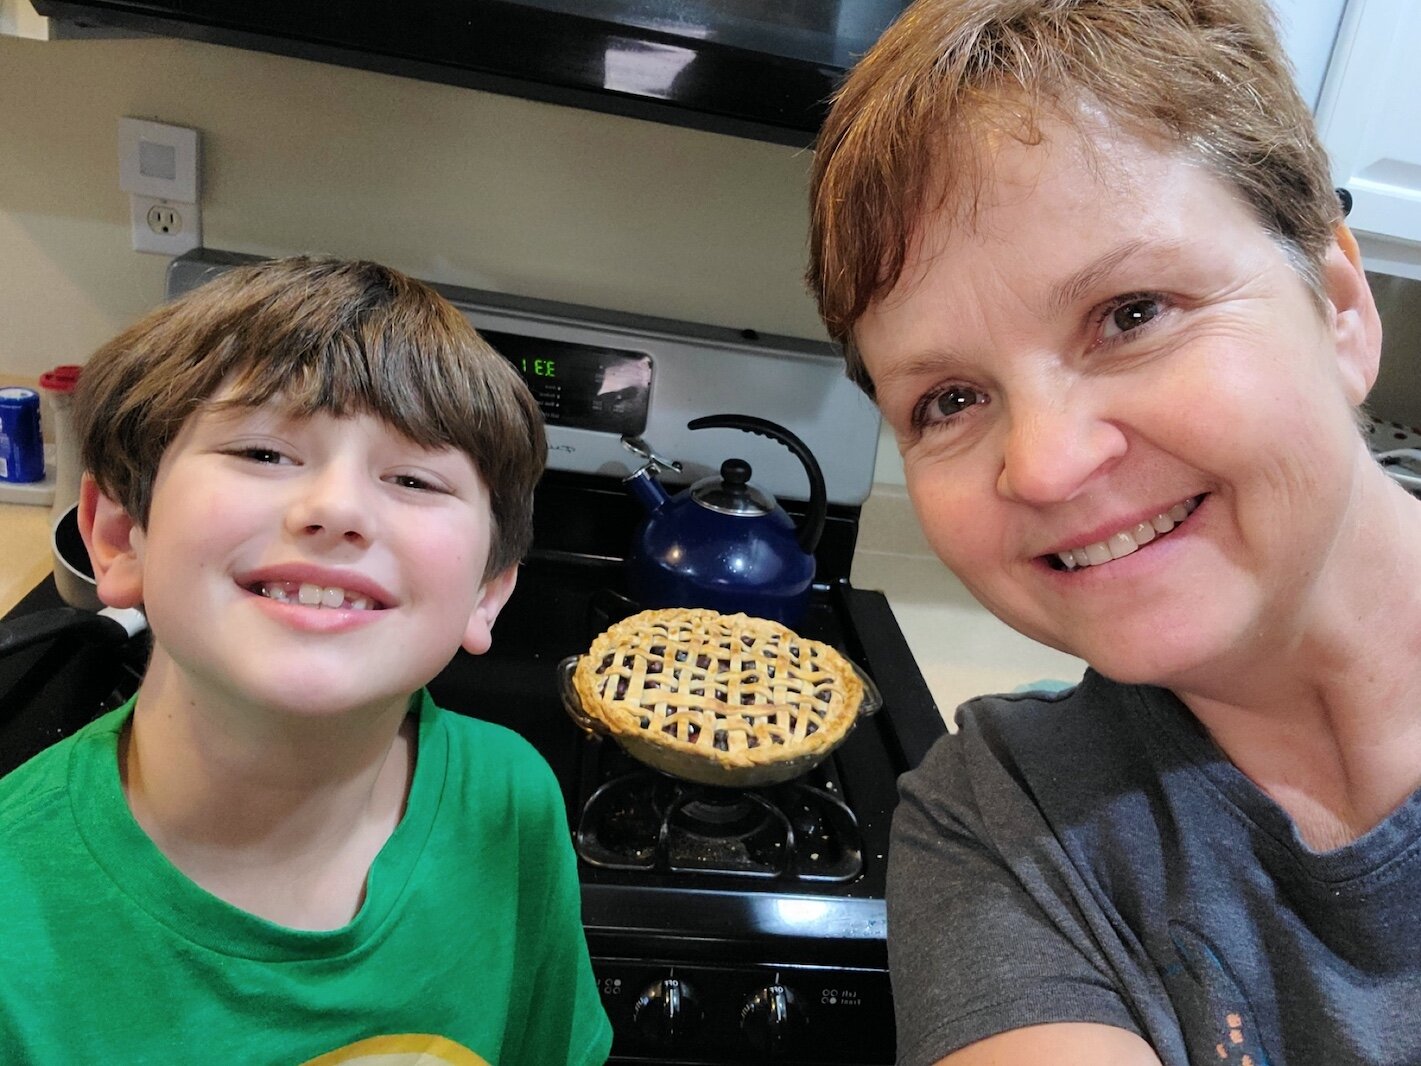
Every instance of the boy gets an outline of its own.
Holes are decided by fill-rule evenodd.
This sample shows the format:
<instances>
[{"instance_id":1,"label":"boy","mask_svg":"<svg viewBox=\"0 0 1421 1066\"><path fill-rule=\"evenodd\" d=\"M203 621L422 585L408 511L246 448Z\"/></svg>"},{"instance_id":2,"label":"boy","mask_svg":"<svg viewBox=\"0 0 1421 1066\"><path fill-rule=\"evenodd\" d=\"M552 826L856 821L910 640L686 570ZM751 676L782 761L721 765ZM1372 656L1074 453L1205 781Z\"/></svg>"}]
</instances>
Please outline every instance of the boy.
<instances>
[{"instance_id":1,"label":"boy","mask_svg":"<svg viewBox=\"0 0 1421 1066\"><path fill-rule=\"evenodd\" d=\"M580 928L578 890L559 789L542 759L514 733L435 708L423 687L461 647L482 654L531 536L531 495L545 456L540 413L515 372L431 289L377 264L297 257L234 270L149 315L98 351L87 365L74 407L86 471L79 518L104 602L145 608L153 636L152 656L137 697L0 780L0 1062L172 1063L200 1057L235 1063L551 1064L604 1062L611 1042Z\"/></svg>"}]
</instances>

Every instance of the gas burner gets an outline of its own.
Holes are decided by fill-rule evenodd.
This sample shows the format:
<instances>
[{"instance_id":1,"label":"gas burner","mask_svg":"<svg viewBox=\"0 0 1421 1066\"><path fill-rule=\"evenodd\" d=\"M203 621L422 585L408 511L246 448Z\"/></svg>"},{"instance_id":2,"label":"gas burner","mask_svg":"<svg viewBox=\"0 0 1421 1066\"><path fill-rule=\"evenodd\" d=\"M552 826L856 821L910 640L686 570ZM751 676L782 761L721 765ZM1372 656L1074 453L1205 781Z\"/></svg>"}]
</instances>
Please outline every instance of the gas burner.
<instances>
[{"instance_id":1,"label":"gas burner","mask_svg":"<svg viewBox=\"0 0 1421 1066\"><path fill-rule=\"evenodd\" d=\"M590 865L608 869L694 874L714 874L794 881L849 882L863 870L861 839L855 816L837 794L838 784L828 773L759 789L725 789L685 782L646 768L596 777L600 782L582 808L575 839L578 853Z\"/></svg>"}]
</instances>

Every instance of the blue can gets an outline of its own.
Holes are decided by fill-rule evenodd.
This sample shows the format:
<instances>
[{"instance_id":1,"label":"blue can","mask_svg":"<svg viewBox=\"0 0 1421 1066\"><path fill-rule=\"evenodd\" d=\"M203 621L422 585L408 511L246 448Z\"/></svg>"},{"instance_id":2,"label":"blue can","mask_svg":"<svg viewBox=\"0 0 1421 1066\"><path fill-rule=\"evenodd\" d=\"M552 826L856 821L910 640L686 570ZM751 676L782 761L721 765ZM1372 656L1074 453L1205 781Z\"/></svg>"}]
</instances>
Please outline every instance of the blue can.
<instances>
[{"instance_id":1,"label":"blue can","mask_svg":"<svg viewBox=\"0 0 1421 1066\"><path fill-rule=\"evenodd\" d=\"M0 388L0 481L16 483L40 482L44 475L44 456L40 417L40 396L35 390L19 387Z\"/></svg>"}]
</instances>

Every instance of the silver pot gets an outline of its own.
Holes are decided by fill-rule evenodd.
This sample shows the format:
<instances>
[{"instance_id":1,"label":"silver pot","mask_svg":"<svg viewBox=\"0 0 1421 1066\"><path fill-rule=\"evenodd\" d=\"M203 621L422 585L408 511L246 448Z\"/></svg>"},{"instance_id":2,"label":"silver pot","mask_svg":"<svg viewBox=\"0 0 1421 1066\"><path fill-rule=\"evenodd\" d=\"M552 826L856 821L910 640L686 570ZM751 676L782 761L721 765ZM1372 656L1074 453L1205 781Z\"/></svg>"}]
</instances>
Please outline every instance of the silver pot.
<instances>
[{"instance_id":1,"label":"silver pot","mask_svg":"<svg viewBox=\"0 0 1421 1066\"><path fill-rule=\"evenodd\" d=\"M121 609L106 607L99 599L91 565L77 526L77 504L62 512L51 528L51 546L54 557L54 581L60 596L69 606L38 611L0 623L0 656L19 651L36 643L61 637L79 638L92 643L121 643L147 629L146 615L138 608Z\"/></svg>"}]
</instances>

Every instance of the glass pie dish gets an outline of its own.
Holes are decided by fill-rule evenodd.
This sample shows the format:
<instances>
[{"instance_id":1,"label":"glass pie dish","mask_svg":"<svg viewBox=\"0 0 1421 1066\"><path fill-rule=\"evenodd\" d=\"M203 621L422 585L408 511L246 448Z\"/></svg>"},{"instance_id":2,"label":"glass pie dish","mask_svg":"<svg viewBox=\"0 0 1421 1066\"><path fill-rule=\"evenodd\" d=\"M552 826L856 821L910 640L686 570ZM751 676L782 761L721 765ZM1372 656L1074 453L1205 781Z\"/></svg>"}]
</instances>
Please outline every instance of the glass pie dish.
<instances>
[{"instance_id":1,"label":"glass pie dish","mask_svg":"<svg viewBox=\"0 0 1421 1066\"><path fill-rule=\"evenodd\" d=\"M875 713L883 703L877 688L861 669L828 645L802 638L776 622L695 609L651 611L622 621L600 636L586 654L565 659L557 667L559 689L566 711L584 731L613 738L633 759L687 781L726 787L760 786L786 781L804 774L842 744L861 717Z\"/></svg>"}]
</instances>

